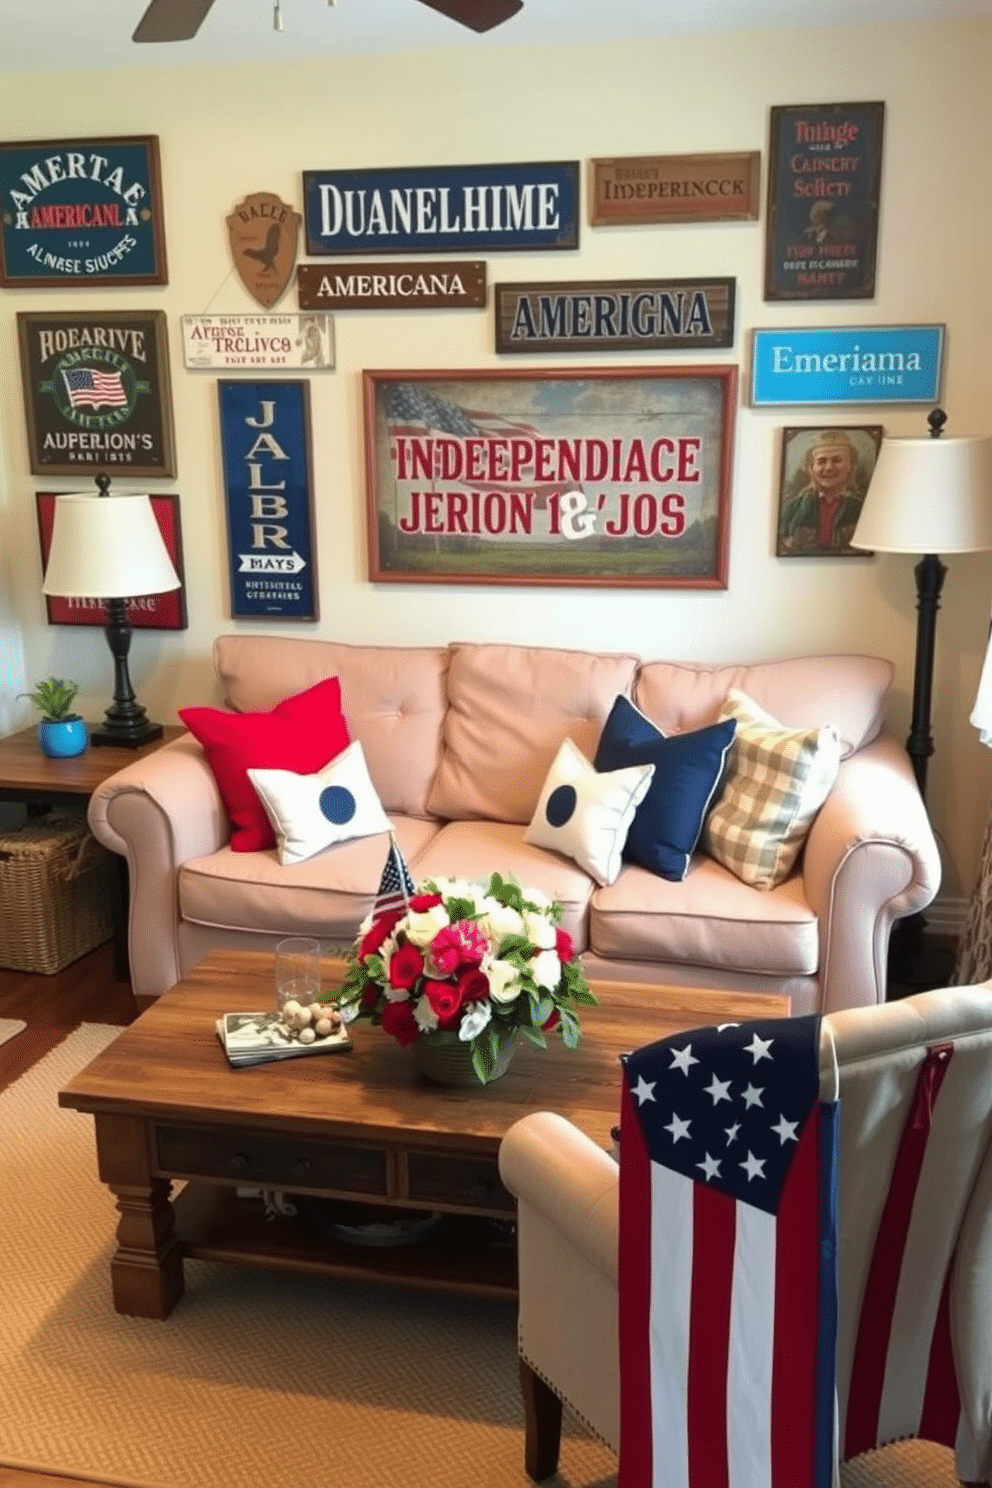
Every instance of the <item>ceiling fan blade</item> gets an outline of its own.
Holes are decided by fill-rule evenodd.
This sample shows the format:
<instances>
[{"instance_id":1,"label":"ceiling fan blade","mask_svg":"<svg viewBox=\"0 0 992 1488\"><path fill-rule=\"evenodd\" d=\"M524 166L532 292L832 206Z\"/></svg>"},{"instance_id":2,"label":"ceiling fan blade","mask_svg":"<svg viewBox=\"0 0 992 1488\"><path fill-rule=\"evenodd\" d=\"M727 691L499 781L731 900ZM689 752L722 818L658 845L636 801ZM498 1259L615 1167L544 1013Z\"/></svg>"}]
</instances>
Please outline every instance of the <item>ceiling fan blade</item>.
<instances>
[{"instance_id":1,"label":"ceiling fan blade","mask_svg":"<svg viewBox=\"0 0 992 1488\"><path fill-rule=\"evenodd\" d=\"M523 0L421 0L422 3L451 19L479 33L485 33L508 20L523 8Z\"/></svg>"},{"instance_id":2,"label":"ceiling fan blade","mask_svg":"<svg viewBox=\"0 0 992 1488\"><path fill-rule=\"evenodd\" d=\"M171 42L191 39L195 36L212 5L214 0L151 0L132 36L134 42Z\"/></svg>"}]
</instances>

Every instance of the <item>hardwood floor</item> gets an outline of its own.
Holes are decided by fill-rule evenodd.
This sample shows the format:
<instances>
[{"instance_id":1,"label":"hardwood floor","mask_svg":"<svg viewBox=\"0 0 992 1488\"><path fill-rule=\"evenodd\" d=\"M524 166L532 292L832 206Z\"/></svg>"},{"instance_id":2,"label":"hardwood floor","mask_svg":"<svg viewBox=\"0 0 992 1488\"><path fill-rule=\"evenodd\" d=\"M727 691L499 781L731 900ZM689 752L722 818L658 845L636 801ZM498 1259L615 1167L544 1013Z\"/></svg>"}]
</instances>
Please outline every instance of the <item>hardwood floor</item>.
<instances>
[{"instance_id":1,"label":"hardwood floor","mask_svg":"<svg viewBox=\"0 0 992 1488\"><path fill-rule=\"evenodd\" d=\"M84 1022L126 1026L139 1013L129 984L115 981L112 943L108 942L59 972L48 976L0 968L0 1018L22 1019L28 1025L22 1033L0 1046L0 1090L10 1084ZM80 1479L24 1471L0 1465L0 1488L79 1488ZM111 1488L88 1479L89 1488Z\"/></svg>"}]
</instances>

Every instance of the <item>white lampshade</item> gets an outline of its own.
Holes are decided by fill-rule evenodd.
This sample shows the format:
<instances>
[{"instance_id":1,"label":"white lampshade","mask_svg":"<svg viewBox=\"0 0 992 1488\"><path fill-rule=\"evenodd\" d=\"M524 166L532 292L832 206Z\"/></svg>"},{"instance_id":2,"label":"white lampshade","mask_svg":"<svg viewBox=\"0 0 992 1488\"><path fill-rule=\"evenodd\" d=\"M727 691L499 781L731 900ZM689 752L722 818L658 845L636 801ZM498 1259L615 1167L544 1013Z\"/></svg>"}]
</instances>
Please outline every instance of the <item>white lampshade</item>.
<instances>
[{"instance_id":1,"label":"white lampshade","mask_svg":"<svg viewBox=\"0 0 992 1488\"><path fill-rule=\"evenodd\" d=\"M992 549L992 439L924 437L920 438L884 438L851 543L853 547L884 552L934 554Z\"/></svg>"},{"instance_id":2,"label":"white lampshade","mask_svg":"<svg viewBox=\"0 0 992 1488\"><path fill-rule=\"evenodd\" d=\"M106 599L151 595L178 589L181 583L164 542L147 494L108 495L71 493L57 496L51 543L42 591L49 595Z\"/></svg>"}]
</instances>

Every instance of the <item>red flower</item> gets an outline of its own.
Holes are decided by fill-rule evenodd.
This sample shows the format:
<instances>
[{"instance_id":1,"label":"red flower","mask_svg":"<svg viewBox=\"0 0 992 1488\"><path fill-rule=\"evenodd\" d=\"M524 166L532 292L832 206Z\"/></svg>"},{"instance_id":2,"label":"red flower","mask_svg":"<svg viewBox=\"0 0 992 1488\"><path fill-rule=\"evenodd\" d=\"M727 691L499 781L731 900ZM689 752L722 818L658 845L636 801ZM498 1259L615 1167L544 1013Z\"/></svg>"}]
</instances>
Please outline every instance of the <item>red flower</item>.
<instances>
[{"instance_id":1,"label":"red flower","mask_svg":"<svg viewBox=\"0 0 992 1488\"><path fill-rule=\"evenodd\" d=\"M440 893L412 895L409 900L409 908L413 911L422 913L444 902Z\"/></svg>"},{"instance_id":2,"label":"red flower","mask_svg":"<svg viewBox=\"0 0 992 1488\"><path fill-rule=\"evenodd\" d=\"M377 983L369 981L364 988L362 993L360 1005L363 1011L370 1011L374 1009L379 999L380 993L380 989Z\"/></svg>"},{"instance_id":3,"label":"red flower","mask_svg":"<svg viewBox=\"0 0 992 1488\"><path fill-rule=\"evenodd\" d=\"M389 935L394 927L403 916L403 911L387 911L376 918L363 938L358 950L358 959L363 960L368 956L377 952Z\"/></svg>"},{"instance_id":4,"label":"red flower","mask_svg":"<svg viewBox=\"0 0 992 1488\"><path fill-rule=\"evenodd\" d=\"M457 1028L459 1022L462 998L459 986L450 982L426 980L424 984L424 992L432 1008L438 1017L439 1028L449 1030Z\"/></svg>"},{"instance_id":5,"label":"red flower","mask_svg":"<svg viewBox=\"0 0 992 1488\"><path fill-rule=\"evenodd\" d=\"M550 1031L557 1025L560 1019L560 1014L559 1009L555 1008L547 1019L542 1025L543 1031Z\"/></svg>"},{"instance_id":6,"label":"red flower","mask_svg":"<svg viewBox=\"0 0 992 1488\"><path fill-rule=\"evenodd\" d=\"M488 948L485 936L473 921L463 920L439 930L430 945L429 952L432 967L445 977L453 974L460 965L479 966Z\"/></svg>"},{"instance_id":7,"label":"red flower","mask_svg":"<svg viewBox=\"0 0 992 1488\"><path fill-rule=\"evenodd\" d=\"M555 948L560 961L564 963L571 961L575 952L571 937L564 929L556 927L556 944Z\"/></svg>"},{"instance_id":8,"label":"red flower","mask_svg":"<svg viewBox=\"0 0 992 1488\"><path fill-rule=\"evenodd\" d=\"M391 986L398 989L412 990L418 978L423 974L424 962L421 952L411 944L407 943L400 946L390 959L388 971Z\"/></svg>"},{"instance_id":9,"label":"red flower","mask_svg":"<svg viewBox=\"0 0 992 1488\"><path fill-rule=\"evenodd\" d=\"M385 1032L394 1038L403 1047L409 1046L419 1038L420 1032L416 1022L410 1000L406 999L399 1002L388 1002L382 1012L382 1026Z\"/></svg>"},{"instance_id":10,"label":"red flower","mask_svg":"<svg viewBox=\"0 0 992 1488\"><path fill-rule=\"evenodd\" d=\"M489 998L490 992L488 978L485 973L478 969L468 969L461 974L457 983L460 999L463 1003L470 1001L485 1000Z\"/></svg>"}]
</instances>

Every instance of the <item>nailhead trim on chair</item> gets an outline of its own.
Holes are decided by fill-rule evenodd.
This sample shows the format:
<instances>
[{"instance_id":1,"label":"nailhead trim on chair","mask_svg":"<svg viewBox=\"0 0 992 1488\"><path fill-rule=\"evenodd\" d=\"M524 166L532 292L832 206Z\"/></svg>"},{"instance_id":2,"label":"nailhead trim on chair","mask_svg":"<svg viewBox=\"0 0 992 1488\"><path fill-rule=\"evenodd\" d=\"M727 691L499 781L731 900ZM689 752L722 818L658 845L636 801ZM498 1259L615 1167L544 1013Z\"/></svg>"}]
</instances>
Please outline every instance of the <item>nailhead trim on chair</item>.
<instances>
[{"instance_id":1,"label":"nailhead trim on chair","mask_svg":"<svg viewBox=\"0 0 992 1488\"><path fill-rule=\"evenodd\" d=\"M567 1397L561 1396L559 1390L537 1365L530 1359L519 1345L518 1338L518 1349L520 1356L528 1366L567 1406L571 1414L599 1441L610 1451L615 1450L612 1446L574 1405Z\"/></svg>"}]
</instances>

